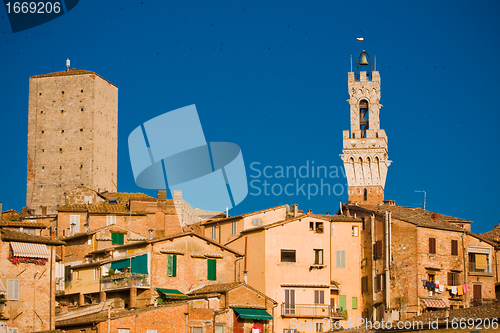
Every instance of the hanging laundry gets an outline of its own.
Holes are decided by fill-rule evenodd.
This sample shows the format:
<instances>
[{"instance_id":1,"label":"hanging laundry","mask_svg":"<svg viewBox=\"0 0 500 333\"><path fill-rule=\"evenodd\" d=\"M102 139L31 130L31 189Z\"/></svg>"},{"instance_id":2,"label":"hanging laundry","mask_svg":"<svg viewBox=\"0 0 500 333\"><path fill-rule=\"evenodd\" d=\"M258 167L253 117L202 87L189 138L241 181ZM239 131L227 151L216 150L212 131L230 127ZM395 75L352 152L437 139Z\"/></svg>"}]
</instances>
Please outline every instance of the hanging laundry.
<instances>
[{"instance_id":1,"label":"hanging laundry","mask_svg":"<svg viewBox=\"0 0 500 333\"><path fill-rule=\"evenodd\" d=\"M444 290L444 285L440 285L439 290L439 291L441 294Z\"/></svg>"},{"instance_id":2,"label":"hanging laundry","mask_svg":"<svg viewBox=\"0 0 500 333\"><path fill-rule=\"evenodd\" d=\"M462 285L458 285L460 286L457 286L458 295L463 295L463 289Z\"/></svg>"},{"instance_id":3,"label":"hanging laundry","mask_svg":"<svg viewBox=\"0 0 500 333\"><path fill-rule=\"evenodd\" d=\"M463 285L463 291L465 295L468 291L468 285L466 284Z\"/></svg>"},{"instance_id":4,"label":"hanging laundry","mask_svg":"<svg viewBox=\"0 0 500 333\"><path fill-rule=\"evenodd\" d=\"M457 287L456 286L452 286L451 289L451 294L456 295L457 293Z\"/></svg>"}]
</instances>

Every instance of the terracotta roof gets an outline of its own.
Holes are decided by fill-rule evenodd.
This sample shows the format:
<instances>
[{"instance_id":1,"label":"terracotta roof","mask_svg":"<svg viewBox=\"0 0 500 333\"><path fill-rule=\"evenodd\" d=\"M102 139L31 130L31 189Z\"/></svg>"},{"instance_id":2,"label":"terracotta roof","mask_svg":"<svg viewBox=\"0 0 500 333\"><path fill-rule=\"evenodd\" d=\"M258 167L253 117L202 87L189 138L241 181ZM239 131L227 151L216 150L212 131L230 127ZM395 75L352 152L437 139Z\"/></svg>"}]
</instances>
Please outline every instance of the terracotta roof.
<instances>
[{"instance_id":1,"label":"terracotta roof","mask_svg":"<svg viewBox=\"0 0 500 333\"><path fill-rule=\"evenodd\" d=\"M182 306L188 303L184 300L177 300L159 304L155 307L150 306L136 309L112 309L110 313L110 319L112 320L125 317L134 316L143 313L154 311L159 311L163 309L163 308L181 306ZM107 310L97 313L84 315L64 320L57 320L56 316L56 327L58 328L67 326L71 326L83 324L97 323L106 321L108 317L108 311Z\"/></svg>"},{"instance_id":2,"label":"terracotta roof","mask_svg":"<svg viewBox=\"0 0 500 333\"><path fill-rule=\"evenodd\" d=\"M243 282L230 282L232 283L213 284L204 286L198 289L191 290L188 294L191 295L200 294L217 293L221 293L226 292L244 284Z\"/></svg>"},{"instance_id":3,"label":"terracotta roof","mask_svg":"<svg viewBox=\"0 0 500 333\"><path fill-rule=\"evenodd\" d=\"M229 221L235 219L240 219L245 217L254 215L262 213L269 211L276 210L278 209L287 207L287 205L279 205L281 206L277 206L258 211L243 214L235 216L219 219L210 219L206 221L202 222L202 225L205 225L213 223L220 222Z\"/></svg>"},{"instance_id":4,"label":"terracotta roof","mask_svg":"<svg viewBox=\"0 0 500 333\"><path fill-rule=\"evenodd\" d=\"M32 76L29 78L40 78L53 77L64 76L81 75L85 75L89 74L91 75L95 75L99 77L113 85L117 87L117 86L94 72L85 70L80 70L73 68L69 70L68 70L50 73Z\"/></svg>"},{"instance_id":5,"label":"terracotta roof","mask_svg":"<svg viewBox=\"0 0 500 333\"><path fill-rule=\"evenodd\" d=\"M115 203L111 204L106 202L98 202L100 203L90 205L82 204L65 205L58 208L58 212L85 212L87 211L92 214L107 214L111 213L120 214L129 214L130 212L129 208L126 204L120 203ZM131 212L135 215L140 214L145 214L145 212Z\"/></svg>"},{"instance_id":6,"label":"terracotta roof","mask_svg":"<svg viewBox=\"0 0 500 333\"><path fill-rule=\"evenodd\" d=\"M464 229L449 223L451 222L456 223L464 222L462 223L471 223L472 221L436 213L415 207L409 207L390 205L383 204L385 205L348 205L348 209L357 209L369 211L381 215L385 214L385 211L388 210L392 212L392 217L415 225L448 230L464 231ZM434 215L437 219L437 221L432 218Z\"/></svg>"},{"instance_id":7,"label":"terracotta roof","mask_svg":"<svg viewBox=\"0 0 500 333\"><path fill-rule=\"evenodd\" d=\"M497 243L497 245L500 245L500 225L498 225L494 227L494 229L482 234L478 234L488 239Z\"/></svg>"},{"instance_id":8,"label":"terracotta roof","mask_svg":"<svg viewBox=\"0 0 500 333\"><path fill-rule=\"evenodd\" d=\"M332 222L362 222L362 218L355 218L351 216L339 215L335 215L315 214L308 214L312 217L320 218L328 220Z\"/></svg>"},{"instance_id":9,"label":"terracotta roof","mask_svg":"<svg viewBox=\"0 0 500 333\"><path fill-rule=\"evenodd\" d=\"M154 199L154 198L150 196L143 193L132 193L116 192L113 192L109 193L103 194L107 199L114 198L118 198L119 201L128 201L132 198L147 198Z\"/></svg>"},{"instance_id":10,"label":"terracotta roof","mask_svg":"<svg viewBox=\"0 0 500 333\"><path fill-rule=\"evenodd\" d=\"M65 243L59 240L47 238L45 237L28 234L23 232L19 232L7 229L0 229L0 238L4 241L15 241L22 242L37 243L57 245L64 245Z\"/></svg>"},{"instance_id":11,"label":"terracotta roof","mask_svg":"<svg viewBox=\"0 0 500 333\"><path fill-rule=\"evenodd\" d=\"M12 221L2 221L4 222L0 222L0 228L3 227L20 227L39 228L48 228L43 223L39 222L32 222Z\"/></svg>"}]
</instances>

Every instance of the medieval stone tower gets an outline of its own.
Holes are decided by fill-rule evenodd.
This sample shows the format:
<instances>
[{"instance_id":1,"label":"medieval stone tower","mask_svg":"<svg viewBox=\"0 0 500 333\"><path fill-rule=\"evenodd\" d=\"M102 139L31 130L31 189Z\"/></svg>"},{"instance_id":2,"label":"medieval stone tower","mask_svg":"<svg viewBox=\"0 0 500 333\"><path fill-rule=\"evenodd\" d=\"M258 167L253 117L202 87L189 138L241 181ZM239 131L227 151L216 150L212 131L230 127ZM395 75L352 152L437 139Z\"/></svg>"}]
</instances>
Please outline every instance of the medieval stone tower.
<instances>
[{"instance_id":1,"label":"medieval stone tower","mask_svg":"<svg viewBox=\"0 0 500 333\"><path fill-rule=\"evenodd\" d=\"M374 71L368 52L362 51L358 56L355 66L355 72L348 72L348 81L351 129L343 132L343 153L341 157L344 163L349 187L349 201L370 204L381 204L384 200L384 189L388 168L391 163L388 159L388 141L384 130L380 128L380 79L379 71Z\"/></svg>"},{"instance_id":2,"label":"medieval stone tower","mask_svg":"<svg viewBox=\"0 0 500 333\"><path fill-rule=\"evenodd\" d=\"M116 191L117 173L117 145L118 87L93 72L74 69L29 77L29 109L26 206L37 214L48 214L55 213L58 206L65 204L65 193L79 186L83 186L99 191Z\"/></svg>"}]
</instances>

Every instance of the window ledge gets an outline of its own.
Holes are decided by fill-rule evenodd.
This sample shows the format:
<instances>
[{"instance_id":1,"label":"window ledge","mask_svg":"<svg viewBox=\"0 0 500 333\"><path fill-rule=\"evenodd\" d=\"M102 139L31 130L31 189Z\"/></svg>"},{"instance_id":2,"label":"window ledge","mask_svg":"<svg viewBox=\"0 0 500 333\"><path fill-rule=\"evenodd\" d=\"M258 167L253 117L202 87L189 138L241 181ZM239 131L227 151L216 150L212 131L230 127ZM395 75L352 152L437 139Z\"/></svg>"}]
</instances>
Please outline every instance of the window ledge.
<instances>
[{"instance_id":1,"label":"window ledge","mask_svg":"<svg viewBox=\"0 0 500 333\"><path fill-rule=\"evenodd\" d=\"M310 264L309 270L311 271L313 269L322 269L326 267L326 265L322 264L312 264L311 266Z\"/></svg>"}]
</instances>

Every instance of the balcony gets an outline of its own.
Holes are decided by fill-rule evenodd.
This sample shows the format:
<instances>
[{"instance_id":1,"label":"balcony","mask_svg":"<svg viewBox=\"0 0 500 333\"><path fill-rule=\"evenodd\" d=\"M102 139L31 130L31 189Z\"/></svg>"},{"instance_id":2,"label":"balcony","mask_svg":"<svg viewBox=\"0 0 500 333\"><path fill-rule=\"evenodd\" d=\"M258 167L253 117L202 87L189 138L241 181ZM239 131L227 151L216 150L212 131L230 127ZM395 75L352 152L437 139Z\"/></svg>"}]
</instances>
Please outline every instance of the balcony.
<instances>
[{"instance_id":1,"label":"balcony","mask_svg":"<svg viewBox=\"0 0 500 333\"><path fill-rule=\"evenodd\" d=\"M478 266L476 262L469 262L469 275L476 275L489 276L493 276L493 274L491 271L489 263L486 268L477 268L477 266Z\"/></svg>"},{"instance_id":2,"label":"balcony","mask_svg":"<svg viewBox=\"0 0 500 333\"><path fill-rule=\"evenodd\" d=\"M102 290L104 291L121 289L125 289L133 287L142 288L149 288L149 274L127 273L123 273L110 276L104 276L101 278Z\"/></svg>"},{"instance_id":3,"label":"balcony","mask_svg":"<svg viewBox=\"0 0 500 333\"><path fill-rule=\"evenodd\" d=\"M320 304L297 304L293 306L286 306L283 302L281 305L281 313L282 317L305 318L324 318L343 319L343 311L335 311L335 309L332 309L330 305Z\"/></svg>"}]
</instances>

